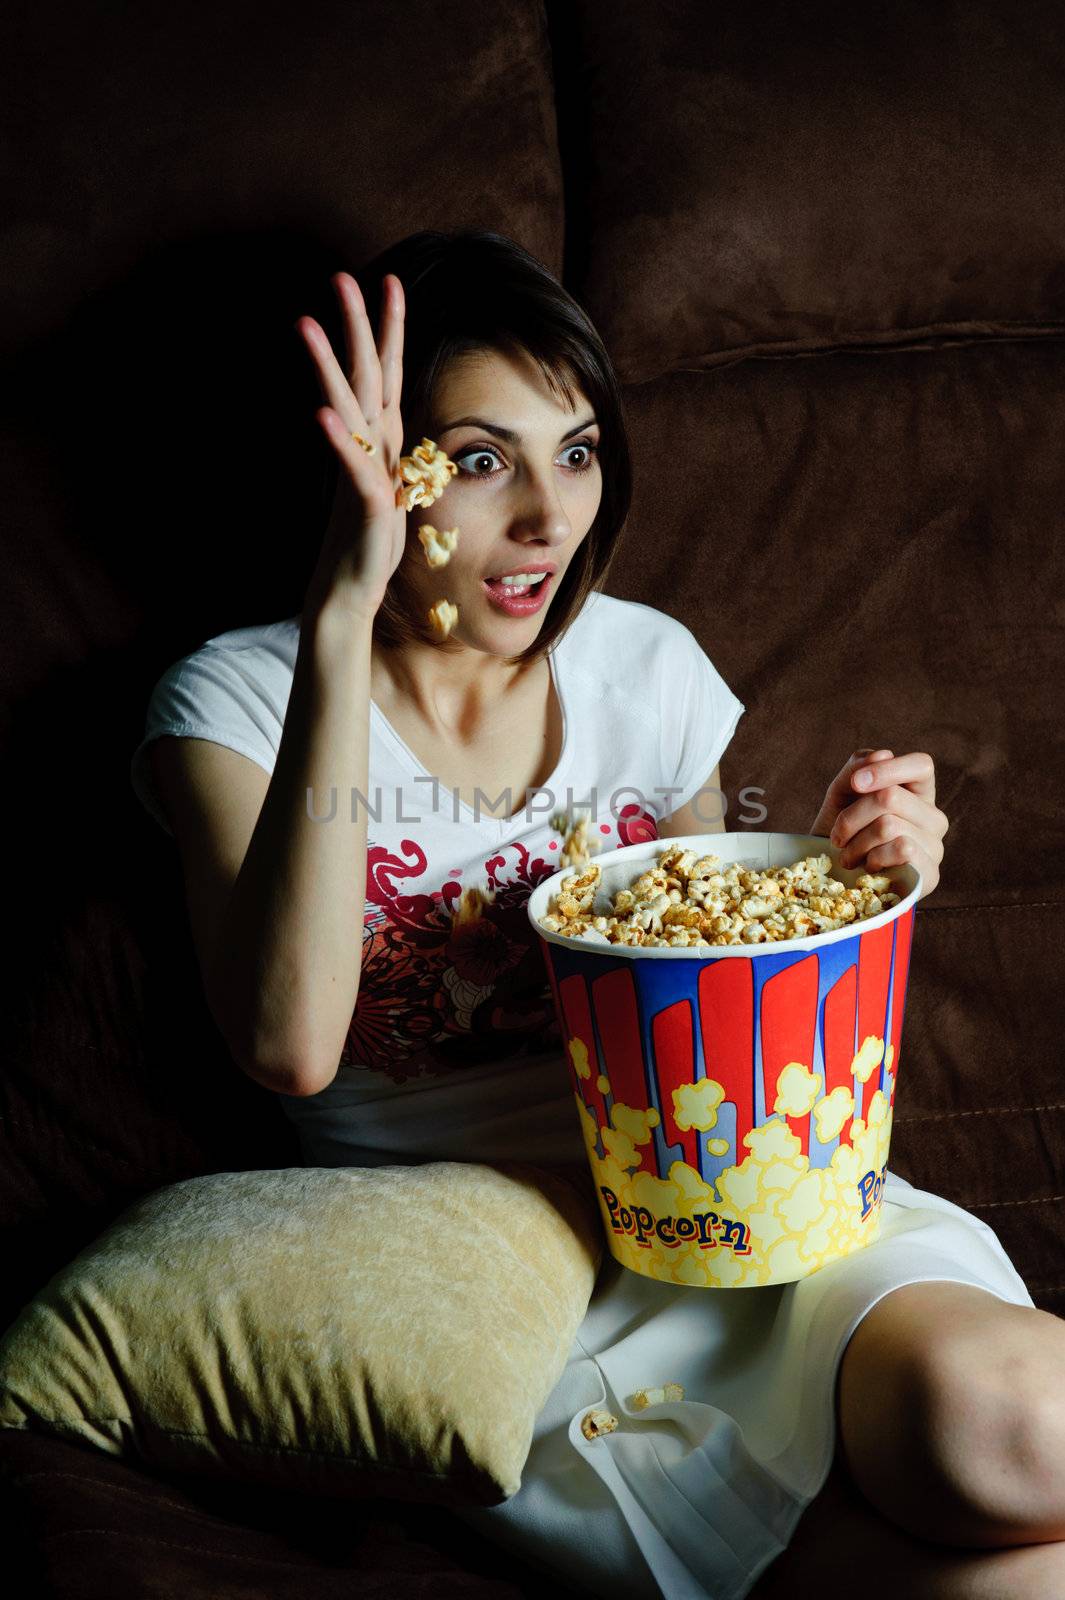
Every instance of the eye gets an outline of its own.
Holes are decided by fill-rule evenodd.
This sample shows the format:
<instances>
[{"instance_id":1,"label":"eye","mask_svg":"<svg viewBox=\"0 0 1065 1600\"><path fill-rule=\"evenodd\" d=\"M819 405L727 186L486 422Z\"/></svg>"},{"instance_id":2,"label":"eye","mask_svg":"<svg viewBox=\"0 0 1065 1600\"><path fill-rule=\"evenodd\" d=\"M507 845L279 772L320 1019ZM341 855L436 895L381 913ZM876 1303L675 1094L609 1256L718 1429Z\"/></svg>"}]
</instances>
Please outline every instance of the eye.
<instances>
[{"instance_id":1,"label":"eye","mask_svg":"<svg viewBox=\"0 0 1065 1600\"><path fill-rule=\"evenodd\" d=\"M584 452L587 458L583 465L569 469L578 473L588 471L594 463L598 452L598 444L593 441L580 441L568 447L569 450L580 450Z\"/></svg>"},{"instance_id":2,"label":"eye","mask_svg":"<svg viewBox=\"0 0 1065 1600\"><path fill-rule=\"evenodd\" d=\"M491 473L484 473L467 468L461 464L471 456L481 459L487 457L498 460L495 451L489 447L479 446L469 448L461 454L452 458L460 468L464 475L479 477L495 475Z\"/></svg>"},{"instance_id":3,"label":"eye","mask_svg":"<svg viewBox=\"0 0 1065 1600\"><path fill-rule=\"evenodd\" d=\"M476 478L483 478L498 475L494 472L484 472L467 468L462 465L463 461L470 457L480 460L488 458L498 461L502 459L494 446L478 445L467 449L460 454L452 458L463 474ZM582 464L565 468L574 475L586 472L593 466L598 452L598 443L591 440L580 440L566 447L565 455L575 451L582 451L586 458Z\"/></svg>"}]
</instances>

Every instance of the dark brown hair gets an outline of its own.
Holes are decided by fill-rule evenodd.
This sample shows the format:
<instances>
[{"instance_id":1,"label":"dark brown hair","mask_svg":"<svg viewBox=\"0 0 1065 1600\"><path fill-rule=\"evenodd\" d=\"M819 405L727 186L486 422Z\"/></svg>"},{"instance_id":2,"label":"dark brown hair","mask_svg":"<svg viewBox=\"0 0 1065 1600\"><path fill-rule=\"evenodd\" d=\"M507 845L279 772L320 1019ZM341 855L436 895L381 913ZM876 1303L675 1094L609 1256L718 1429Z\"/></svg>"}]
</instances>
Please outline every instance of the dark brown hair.
<instances>
[{"instance_id":1,"label":"dark brown hair","mask_svg":"<svg viewBox=\"0 0 1065 1600\"><path fill-rule=\"evenodd\" d=\"M587 314L541 263L507 236L488 230L470 229L447 232L429 230L410 235L385 250L356 273L372 330L379 335L383 278L391 272L402 281L405 299L402 411L404 420L403 454L430 436L434 388L444 368L456 356L481 350L524 351L536 362L553 393L574 409L579 388L590 402L600 427L601 501L595 519L565 573L537 640L510 661L516 665L544 656L579 613L590 592L601 584L614 554L629 508L632 489L631 458L617 380L607 351ZM431 634L406 594L401 561L374 621L374 640L389 649Z\"/></svg>"}]
</instances>

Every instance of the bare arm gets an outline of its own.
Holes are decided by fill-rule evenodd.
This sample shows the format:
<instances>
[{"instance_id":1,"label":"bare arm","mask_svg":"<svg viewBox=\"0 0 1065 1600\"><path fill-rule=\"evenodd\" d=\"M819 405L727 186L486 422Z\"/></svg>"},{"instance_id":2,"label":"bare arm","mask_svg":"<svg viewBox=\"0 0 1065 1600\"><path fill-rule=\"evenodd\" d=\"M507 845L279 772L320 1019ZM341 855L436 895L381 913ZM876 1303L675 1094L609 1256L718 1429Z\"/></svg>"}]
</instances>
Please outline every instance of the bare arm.
<instances>
[{"instance_id":1,"label":"bare arm","mask_svg":"<svg viewBox=\"0 0 1065 1600\"><path fill-rule=\"evenodd\" d=\"M371 625L324 613L304 619L290 697L274 772L245 857L220 920L205 981L209 1002L239 1064L251 1077L271 1090L295 1095L314 1094L333 1080L358 995L366 874L367 810L359 803L352 822L351 792L367 796Z\"/></svg>"},{"instance_id":2,"label":"bare arm","mask_svg":"<svg viewBox=\"0 0 1065 1600\"><path fill-rule=\"evenodd\" d=\"M660 838L672 838L709 833L722 833L726 831L722 809L723 803L720 792L720 765L708 778L702 788L689 804L674 812L659 824L658 833ZM702 816L697 815L694 808L697 803Z\"/></svg>"},{"instance_id":3,"label":"bare arm","mask_svg":"<svg viewBox=\"0 0 1065 1600\"><path fill-rule=\"evenodd\" d=\"M238 854L248 811L247 783L233 799L218 782L189 814L215 820L190 824L183 852L201 955L208 1002L237 1062L248 1075L272 1091L301 1096L317 1093L333 1080L358 995L366 880L367 810L351 793L367 794L373 620L405 548L406 516L399 492L404 295L398 278L386 279L378 352L356 280L341 272L333 281L344 310L348 371L341 367L322 328L310 317L296 326L314 360L323 397L317 420L341 460L337 493L316 568L305 596L296 664L274 771L230 891L224 864ZM374 447L370 453L352 439L354 432ZM210 836L227 844L210 855ZM208 926L212 905L216 909L217 929Z\"/></svg>"}]
</instances>

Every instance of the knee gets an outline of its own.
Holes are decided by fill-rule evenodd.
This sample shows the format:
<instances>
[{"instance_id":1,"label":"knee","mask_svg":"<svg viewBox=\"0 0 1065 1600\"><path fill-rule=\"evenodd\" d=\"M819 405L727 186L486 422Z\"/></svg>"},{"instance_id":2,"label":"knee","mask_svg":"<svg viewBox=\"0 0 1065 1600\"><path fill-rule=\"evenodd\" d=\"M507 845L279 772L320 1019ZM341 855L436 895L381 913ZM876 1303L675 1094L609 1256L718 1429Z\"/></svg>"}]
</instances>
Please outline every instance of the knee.
<instances>
[{"instance_id":1,"label":"knee","mask_svg":"<svg viewBox=\"0 0 1065 1600\"><path fill-rule=\"evenodd\" d=\"M1033 1504L1062 1470L1065 1410L1038 1351L1021 1341L1003 1340L993 1348L964 1332L937 1342L914 1364L913 1389L915 1412L926 1455L925 1472L917 1476L932 1490L917 1516L926 1512L924 1537L951 1544L998 1546L1010 1542L1012 1531L1029 1527Z\"/></svg>"},{"instance_id":2,"label":"knee","mask_svg":"<svg viewBox=\"0 0 1065 1600\"><path fill-rule=\"evenodd\" d=\"M1061 1385L1050 1381L1046 1357L1058 1348L1022 1317L1000 1320L980 1338L974 1325L938 1323L934 1336L898 1341L878 1336L857 1346L840 1371L840 1438L845 1466L865 1498L883 1515L911 1535L939 1544L989 1548L1025 1541L1036 1501L1047 1498L1047 1484L1061 1479L1065 1462L1065 1429L1055 1396Z\"/></svg>"}]
</instances>

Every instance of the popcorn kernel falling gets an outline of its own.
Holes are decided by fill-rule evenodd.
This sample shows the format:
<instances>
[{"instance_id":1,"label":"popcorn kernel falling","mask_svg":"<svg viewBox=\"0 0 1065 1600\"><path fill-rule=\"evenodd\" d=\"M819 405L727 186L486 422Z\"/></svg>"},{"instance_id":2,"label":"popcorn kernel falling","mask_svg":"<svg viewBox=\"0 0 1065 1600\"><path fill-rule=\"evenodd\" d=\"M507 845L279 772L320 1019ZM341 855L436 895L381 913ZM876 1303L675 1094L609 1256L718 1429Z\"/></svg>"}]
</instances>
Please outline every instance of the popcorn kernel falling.
<instances>
[{"instance_id":1,"label":"popcorn kernel falling","mask_svg":"<svg viewBox=\"0 0 1065 1600\"><path fill-rule=\"evenodd\" d=\"M399 468L402 483L396 492L396 504L409 513L415 506L433 504L443 493L450 479L457 474L458 468L431 439L423 438L421 444L415 447L410 455L400 457Z\"/></svg>"},{"instance_id":2,"label":"popcorn kernel falling","mask_svg":"<svg viewBox=\"0 0 1065 1600\"><path fill-rule=\"evenodd\" d=\"M453 926L458 927L481 920L484 908L491 905L495 898L495 891L474 886L469 886L463 890L453 915Z\"/></svg>"},{"instance_id":3,"label":"popcorn kernel falling","mask_svg":"<svg viewBox=\"0 0 1065 1600\"><path fill-rule=\"evenodd\" d=\"M435 569L446 565L457 545L458 537L458 529L438 530L429 524L423 524L417 531L429 566Z\"/></svg>"},{"instance_id":4,"label":"popcorn kernel falling","mask_svg":"<svg viewBox=\"0 0 1065 1600\"><path fill-rule=\"evenodd\" d=\"M436 635L441 641L447 638L457 622L458 618L458 607L446 600L440 600L428 611L428 619Z\"/></svg>"}]
</instances>

